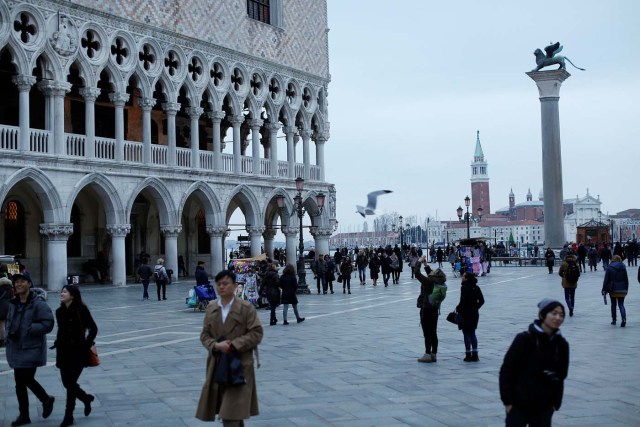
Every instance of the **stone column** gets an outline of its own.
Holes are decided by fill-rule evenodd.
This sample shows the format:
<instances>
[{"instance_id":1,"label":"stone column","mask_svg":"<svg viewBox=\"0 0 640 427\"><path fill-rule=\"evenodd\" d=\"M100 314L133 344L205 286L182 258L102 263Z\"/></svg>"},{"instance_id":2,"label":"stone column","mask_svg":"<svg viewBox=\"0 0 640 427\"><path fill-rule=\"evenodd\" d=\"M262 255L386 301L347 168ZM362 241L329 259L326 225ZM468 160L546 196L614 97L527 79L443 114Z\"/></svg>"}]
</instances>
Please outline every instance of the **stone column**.
<instances>
[{"instance_id":1,"label":"stone column","mask_svg":"<svg viewBox=\"0 0 640 427\"><path fill-rule=\"evenodd\" d=\"M202 114L204 110L202 107L190 107L186 109L186 111L190 118L190 130L191 136L190 140L191 148L191 169L200 169L199 146L199 119Z\"/></svg>"},{"instance_id":2,"label":"stone column","mask_svg":"<svg viewBox=\"0 0 640 427\"><path fill-rule=\"evenodd\" d=\"M333 232L332 228L326 227L311 227L311 234L313 235L315 242L315 250L317 255L321 254L325 255L329 254L329 239Z\"/></svg>"},{"instance_id":3,"label":"stone column","mask_svg":"<svg viewBox=\"0 0 640 427\"><path fill-rule=\"evenodd\" d=\"M138 103L142 111L143 146L143 162L146 166L152 163L151 118L151 111L156 102L155 98L140 98Z\"/></svg>"},{"instance_id":4,"label":"stone column","mask_svg":"<svg viewBox=\"0 0 640 427\"><path fill-rule=\"evenodd\" d=\"M276 230L272 228L266 228L263 234L264 244L265 254L272 259L274 259L273 248L273 244L274 238L276 234Z\"/></svg>"},{"instance_id":5,"label":"stone column","mask_svg":"<svg viewBox=\"0 0 640 427\"><path fill-rule=\"evenodd\" d=\"M170 269L174 271L174 277L177 277L178 273L178 262L177 239L181 231L182 227L181 225L161 225L160 230L165 238L165 268Z\"/></svg>"},{"instance_id":6,"label":"stone column","mask_svg":"<svg viewBox=\"0 0 640 427\"><path fill-rule=\"evenodd\" d=\"M321 134L316 136L315 140L316 152L316 164L319 169L319 180L323 183L325 180L325 169L324 164L325 166L324 155L324 148L325 144L329 136Z\"/></svg>"},{"instance_id":7,"label":"stone column","mask_svg":"<svg viewBox=\"0 0 640 427\"><path fill-rule=\"evenodd\" d=\"M295 171L295 152L294 137L297 130L296 126L287 126L282 130L285 132L287 143L287 158L289 174L289 178L294 179L296 178Z\"/></svg>"},{"instance_id":8,"label":"stone column","mask_svg":"<svg viewBox=\"0 0 640 427\"><path fill-rule=\"evenodd\" d=\"M109 93L109 98L114 105L115 109L115 160L119 162L124 161L124 143L125 139L124 132L124 105L129 99L129 94L123 93Z\"/></svg>"},{"instance_id":9,"label":"stone column","mask_svg":"<svg viewBox=\"0 0 640 427\"><path fill-rule=\"evenodd\" d=\"M264 126L269 130L270 134L269 141L269 152L271 175L273 177L278 177L278 162L277 139L277 135L278 131L281 127L280 123L268 123Z\"/></svg>"},{"instance_id":10,"label":"stone column","mask_svg":"<svg viewBox=\"0 0 640 427\"><path fill-rule=\"evenodd\" d=\"M167 146L168 144L167 153L167 164L170 166L176 166L177 162L176 143L176 130L175 121L176 113L181 109L181 104L173 102L165 102L161 105L165 112L167 120L167 135L168 139Z\"/></svg>"},{"instance_id":11,"label":"stone column","mask_svg":"<svg viewBox=\"0 0 640 427\"><path fill-rule=\"evenodd\" d=\"M51 223L40 224L40 234L44 236L46 240L47 272L46 279L48 291L55 291L60 290L67 283L66 279L67 275L67 242L69 237L73 232L73 223L67 223L57 224Z\"/></svg>"},{"instance_id":12,"label":"stone column","mask_svg":"<svg viewBox=\"0 0 640 427\"><path fill-rule=\"evenodd\" d=\"M106 230L111 237L111 271L112 285L120 287L126 285L126 262L125 239L126 235L130 232L131 228L130 224L115 224L111 225L107 225Z\"/></svg>"},{"instance_id":13,"label":"stone column","mask_svg":"<svg viewBox=\"0 0 640 427\"><path fill-rule=\"evenodd\" d=\"M554 70L526 73L530 78L534 80L538 88L541 105L542 155L544 206L545 247L561 248L565 242L564 227L563 190L561 151L559 113L558 103L561 84L571 75L565 70Z\"/></svg>"},{"instance_id":14,"label":"stone column","mask_svg":"<svg viewBox=\"0 0 640 427\"><path fill-rule=\"evenodd\" d=\"M260 129L263 125L263 121L255 119L251 121L250 126L252 134L252 157L253 171L252 171L254 175L261 175L260 158Z\"/></svg>"},{"instance_id":15,"label":"stone column","mask_svg":"<svg viewBox=\"0 0 640 427\"><path fill-rule=\"evenodd\" d=\"M214 277L219 272L226 268L224 262L223 237L227 231L227 226L215 226L207 225L206 230L210 237L210 245L211 249L210 258L210 272Z\"/></svg>"},{"instance_id":16,"label":"stone column","mask_svg":"<svg viewBox=\"0 0 640 427\"><path fill-rule=\"evenodd\" d=\"M298 227L292 226L282 226L282 231L285 236L286 246L286 263L292 265L297 268L297 261L296 248L298 244Z\"/></svg>"},{"instance_id":17,"label":"stone column","mask_svg":"<svg viewBox=\"0 0 640 427\"><path fill-rule=\"evenodd\" d=\"M17 86L19 93L19 133L18 150L23 153L30 151L30 104L29 95L31 88L36 81L36 77L25 75L17 75L12 78L13 83Z\"/></svg>"},{"instance_id":18,"label":"stone column","mask_svg":"<svg viewBox=\"0 0 640 427\"><path fill-rule=\"evenodd\" d=\"M310 174L310 158L309 143L311 135L311 130L304 129L300 132L303 142L303 154L304 174L303 178L306 180L309 180Z\"/></svg>"},{"instance_id":19,"label":"stone column","mask_svg":"<svg viewBox=\"0 0 640 427\"><path fill-rule=\"evenodd\" d=\"M92 87L84 87L79 90L80 95L83 96L85 103L85 158L95 158L95 102L100 93L100 89Z\"/></svg>"},{"instance_id":20,"label":"stone column","mask_svg":"<svg viewBox=\"0 0 640 427\"><path fill-rule=\"evenodd\" d=\"M229 116L228 120L229 120L232 126L233 130L233 156L234 173L242 173L241 164L242 157L241 150L241 139L240 128L245 119L243 115L237 115L235 116Z\"/></svg>"},{"instance_id":21,"label":"stone column","mask_svg":"<svg viewBox=\"0 0 640 427\"><path fill-rule=\"evenodd\" d=\"M43 81L37 84L42 92L49 97L49 101L47 102L48 110L46 114L49 119L50 129L54 140L48 144L48 152L60 155L66 154L66 142L64 132L64 95L71 90L72 85L66 82L50 81Z\"/></svg>"},{"instance_id":22,"label":"stone column","mask_svg":"<svg viewBox=\"0 0 640 427\"><path fill-rule=\"evenodd\" d=\"M251 252L251 257L259 256L262 252L261 248L262 236L266 228L263 226L251 226L246 228L250 238Z\"/></svg>"},{"instance_id":23,"label":"stone column","mask_svg":"<svg viewBox=\"0 0 640 427\"><path fill-rule=\"evenodd\" d=\"M222 170L222 158L221 151L222 153L221 140L221 132L220 125L221 121L224 117L224 112L220 111L209 113L209 117L212 121L213 124L212 128L213 136L213 158L214 170L218 171Z\"/></svg>"}]
</instances>

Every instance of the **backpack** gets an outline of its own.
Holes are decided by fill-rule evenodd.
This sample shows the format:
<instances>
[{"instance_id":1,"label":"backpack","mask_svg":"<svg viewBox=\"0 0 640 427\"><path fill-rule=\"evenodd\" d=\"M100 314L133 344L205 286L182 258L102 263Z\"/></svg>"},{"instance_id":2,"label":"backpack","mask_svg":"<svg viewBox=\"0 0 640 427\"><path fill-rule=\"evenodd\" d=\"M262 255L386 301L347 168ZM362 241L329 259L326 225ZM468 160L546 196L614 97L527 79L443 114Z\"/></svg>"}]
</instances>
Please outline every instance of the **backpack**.
<instances>
[{"instance_id":1,"label":"backpack","mask_svg":"<svg viewBox=\"0 0 640 427\"><path fill-rule=\"evenodd\" d=\"M570 283L576 283L580 277L580 273L578 265L574 262L569 262L568 265L567 269L564 274L564 278Z\"/></svg>"},{"instance_id":2,"label":"backpack","mask_svg":"<svg viewBox=\"0 0 640 427\"><path fill-rule=\"evenodd\" d=\"M438 309L440 308L442 301L446 298L446 294L447 288L446 284L439 284L434 285L432 293L428 297L428 302L433 308Z\"/></svg>"}]
</instances>

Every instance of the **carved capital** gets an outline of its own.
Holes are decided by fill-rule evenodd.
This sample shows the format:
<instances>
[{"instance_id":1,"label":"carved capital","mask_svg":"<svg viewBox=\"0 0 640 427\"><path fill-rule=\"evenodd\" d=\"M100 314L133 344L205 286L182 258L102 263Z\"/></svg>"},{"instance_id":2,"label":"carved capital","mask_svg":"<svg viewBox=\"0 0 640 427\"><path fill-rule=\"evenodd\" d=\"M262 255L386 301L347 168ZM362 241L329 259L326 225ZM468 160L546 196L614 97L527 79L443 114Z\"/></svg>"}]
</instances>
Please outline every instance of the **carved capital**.
<instances>
[{"instance_id":1,"label":"carved capital","mask_svg":"<svg viewBox=\"0 0 640 427\"><path fill-rule=\"evenodd\" d=\"M264 239L267 240L273 240L276 234L277 230L272 228L266 228L262 235Z\"/></svg>"},{"instance_id":2,"label":"carved capital","mask_svg":"<svg viewBox=\"0 0 640 427\"><path fill-rule=\"evenodd\" d=\"M216 111L214 112L208 112L207 114L208 118L212 120L213 122L217 122L219 123L225 117L225 113L221 111Z\"/></svg>"},{"instance_id":3,"label":"carved capital","mask_svg":"<svg viewBox=\"0 0 640 427\"><path fill-rule=\"evenodd\" d=\"M292 226L282 226L282 231L284 235L288 237L295 236L293 237L297 236L299 230L298 227Z\"/></svg>"},{"instance_id":4,"label":"carved capital","mask_svg":"<svg viewBox=\"0 0 640 427\"><path fill-rule=\"evenodd\" d=\"M297 131L297 128L294 126L285 126L283 127L283 131L287 136L291 135L295 135Z\"/></svg>"},{"instance_id":5,"label":"carved capital","mask_svg":"<svg viewBox=\"0 0 640 427\"><path fill-rule=\"evenodd\" d=\"M73 223L64 223L60 224L48 223L41 223L40 226L40 234L47 238L48 240L63 241L68 241L69 236L73 234Z\"/></svg>"},{"instance_id":6,"label":"carved capital","mask_svg":"<svg viewBox=\"0 0 640 427\"><path fill-rule=\"evenodd\" d=\"M267 123L263 125L266 129L273 133L274 132L276 132L283 126L279 123Z\"/></svg>"},{"instance_id":7,"label":"carved capital","mask_svg":"<svg viewBox=\"0 0 640 427\"><path fill-rule=\"evenodd\" d=\"M131 227L130 224L109 224L111 225L107 225L106 229L107 233L113 237L125 237L131 231Z\"/></svg>"},{"instance_id":8,"label":"carved capital","mask_svg":"<svg viewBox=\"0 0 640 427\"><path fill-rule=\"evenodd\" d=\"M303 129L301 130L300 131L300 135L304 140L308 140L311 136L312 135L312 131L308 129Z\"/></svg>"},{"instance_id":9,"label":"carved capital","mask_svg":"<svg viewBox=\"0 0 640 427\"><path fill-rule=\"evenodd\" d=\"M79 94L84 97L85 102L95 102L95 101L100 94L101 92L99 88L88 87L84 87L79 89Z\"/></svg>"},{"instance_id":10,"label":"carved capital","mask_svg":"<svg viewBox=\"0 0 640 427\"><path fill-rule=\"evenodd\" d=\"M316 238L329 238L333 233L333 229L330 227L311 227L310 233Z\"/></svg>"},{"instance_id":11,"label":"carved capital","mask_svg":"<svg viewBox=\"0 0 640 427\"><path fill-rule=\"evenodd\" d=\"M187 107L185 113L192 119L199 119L202 114L203 114L204 110L204 108L200 107Z\"/></svg>"},{"instance_id":12,"label":"carved capital","mask_svg":"<svg viewBox=\"0 0 640 427\"><path fill-rule=\"evenodd\" d=\"M215 237L221 237L225 235L227 231L227 227L225 226L219 226L207 225L206 227L206 231L210 236Z\"/></svg>"},{"instance_id":13,"label":"carved capital","mask_svg":"<svg viewBox=\"0 0 640 427\"><path fill-rule=\"evenodd\" d=\"M138 105L140 106L143 111L150 111L154 107L156 103L156 99L152 98L140 98L138 101Z\"/></svg>"},{"instance_id":14,"label":"carved capital","mask_svg":"<svg viewBox=\"0 0 640 427\"><path fill-rule=\"evenodd\" d=\"M117 107L123 107L125 103L129 100L129 94L125 93L111 93L110 95L109 93L109 98L113 104Z\"/></svg>"},{"instance_id":15,"label":"carved capital","mask_svg":"<svg viewBox=\"0 0 640 427\"><path fill-rule=\"evenodd\" d=\"M36 78L32 76L24 75L17 75L12 78L12 82L18 87L19 91L29 91L36 82Z\"/></svg>"},{"instance_id":16,"label":"carved capital","mask_svg":"<svg viewBox=\"0 0 640 427\"><path fill-rule=\"evenodd\" d=\"M250 227L246 227L246 229L248 233L251 238L259 236L261 237L264 232L267 228L263 226L248 226Z\"/></svg>"},{"instance_id":17,"label":"carved capital","mask_svg":"<svg viewBox=\"0 0 640 427\"><path fill-rule=\"evenodd\" d=\"M317 145L318 144L324 144L329 138L329 134L326 132L322 132L324 133L318 133L314 134L314 138L313 138Z\"/></svg>"},{"instance_id":18,"label":"carved capital","mask_svg":"<svg viewBox=\"0 0 640 427\"><path fill-rule=\"evenodd\" d=\"M227 120L231 123L234 128L239 126L244 123L245 119L246 118L242 115L229 115L231 116L227 116Z\"/></svg>"},{"instance_id":19,"label":"carved capital","mask_svg":"<svg viewBox=\"0 0 640 427\"><path fill-rule=\"evenodd\" d=\"M262 121L264 120L256 119L252 119L250 123L250 127L252 131L258 131L262 126L264 122Z\"/></svg>"},{"instance_id":20,"label":"carved capital","mask_svg":"<svg viewBox=\"0 0 640 427\"><path fill-rule=\"evenodd\" d=\"M179 111L181 107L181 103L171 102L166 102L161 104L162 107L164 111L168 114L174 114L174 115Z\"/></svg>"},{"instance_id":21,"label":"carved capital","mask_svg":"<svg viewBox=\"0 0 640 427\"><path fill-rule=\"evenodd\" d=\"M160 228L161 233L166 237L178 237L182 229L182 225L161 225Z\"/></svg>"},{"instance_id":22,"label":"carved capital","mask_svg":"<svg viewBox=\"0 0 640 427\"><path fill-rule=\"evenodd\" d=\"M72 86L70 83L57 81L47 80L41 80L37 85L40 90L46 95L51 96L65 96L66 93L70 91Z\"/></svg>"}]
</instances>

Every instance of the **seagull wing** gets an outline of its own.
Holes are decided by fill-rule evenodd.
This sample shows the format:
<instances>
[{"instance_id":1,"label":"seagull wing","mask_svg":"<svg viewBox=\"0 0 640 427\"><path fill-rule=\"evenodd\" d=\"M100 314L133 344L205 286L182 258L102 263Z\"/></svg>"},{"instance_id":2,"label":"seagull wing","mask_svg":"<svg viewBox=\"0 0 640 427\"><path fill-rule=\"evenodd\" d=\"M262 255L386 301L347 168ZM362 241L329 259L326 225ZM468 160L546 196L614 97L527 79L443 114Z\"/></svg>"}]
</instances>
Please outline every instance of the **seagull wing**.
<instances>
[{"instance_id":1,"label":"seagull wing","mask_svg":"<svg viewBox=\"0 0 640 427\"><path fill-rule=\"evenodd\" d=\"M365 217L365 208L361 206L357 205L356 206L356 213L358 213L363 217Z\"/></svg>"},{"instance_id":2,"label":"seagull wing","mask_svg":"<svg viewBox=\"0 0 640 427\"><path fill-rule=\"evenodd\" d=\"M368 194L367 198L368 198L367 208L372 210L376 210L377 198L380 195L387 194L393 192L390 190L378 190L380 191L375 191Z\"/></svg>"}]
</instances>

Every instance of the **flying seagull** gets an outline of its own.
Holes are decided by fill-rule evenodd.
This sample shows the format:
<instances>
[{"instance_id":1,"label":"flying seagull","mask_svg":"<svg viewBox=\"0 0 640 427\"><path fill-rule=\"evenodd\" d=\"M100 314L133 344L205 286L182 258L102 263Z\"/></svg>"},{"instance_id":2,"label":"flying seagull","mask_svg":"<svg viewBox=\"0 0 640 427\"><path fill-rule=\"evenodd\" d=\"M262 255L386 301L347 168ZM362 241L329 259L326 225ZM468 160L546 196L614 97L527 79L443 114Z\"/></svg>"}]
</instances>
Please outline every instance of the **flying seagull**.
<instances>
[{"instance_id":1,"label":"flying seagull","mask_svg":"<svg viewBox=\"0 0 640 427\"><path fill-rule=\"evenodd\" d=\"M376 207L377 201L377 197L384 194L391 193L391 190L381 190L372 192L367 195L367 206L365 207L356 204L357 211L355 211L364 217L366 215L374 215Z\"/></svg>"}]
</instances>

